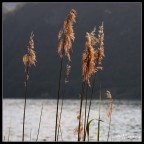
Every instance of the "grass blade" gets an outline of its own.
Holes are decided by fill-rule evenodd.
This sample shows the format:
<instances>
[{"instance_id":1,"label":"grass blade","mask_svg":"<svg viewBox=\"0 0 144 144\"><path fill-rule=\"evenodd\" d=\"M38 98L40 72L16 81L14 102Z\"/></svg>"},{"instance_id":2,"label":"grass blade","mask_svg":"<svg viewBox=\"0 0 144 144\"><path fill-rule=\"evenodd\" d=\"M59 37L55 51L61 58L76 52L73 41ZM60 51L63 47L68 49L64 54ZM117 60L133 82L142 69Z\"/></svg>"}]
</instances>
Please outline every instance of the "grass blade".
<instances>
[{"instance_id":1,"label":"grass blade","mask_svg":"<svg viewBox=\"0 0 144 144\"><path fill-rule=\"evenodd\" d=\"M86 128L88 140L89 142L89 129L90 125L93 121L94 120L96 119L92 119L87 123Z\"/></svg>"}]
</instances>

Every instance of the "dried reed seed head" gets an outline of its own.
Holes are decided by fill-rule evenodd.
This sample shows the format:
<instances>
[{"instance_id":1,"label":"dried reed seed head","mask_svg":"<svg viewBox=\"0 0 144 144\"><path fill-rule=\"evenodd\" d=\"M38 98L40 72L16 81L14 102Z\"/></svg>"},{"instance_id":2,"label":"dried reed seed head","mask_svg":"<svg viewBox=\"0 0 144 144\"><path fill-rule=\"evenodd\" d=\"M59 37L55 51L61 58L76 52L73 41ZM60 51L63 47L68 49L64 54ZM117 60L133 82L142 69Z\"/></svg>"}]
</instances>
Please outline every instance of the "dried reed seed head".
<instances>
[{"instance_id":1,"label":"dried reed seed head","mask_svg":"<svg viewBox=\"0 0 144 144\"><path fill-rule=\"evenodd\" d=\"M58 36L58 40L60 40L62 38L63 32L64 31L60 30Z\"/></svg>"},{"instance_id":2,"label":"dried reed seed head","mask_svg":"<svg viewBox=\"0 0 144 144\"><path fill-rule=\"evenodd\" d=\"M105 56L104 53L104 49L102 48L98 48L97 51L98 63L99 64L101 64L101 62L104 56Z\"/></svg>"},{"instance_id":3,"label":"dried reed seed head","mask_svg":"<svg viewBox=\"0 0 144 144\"><path fill-rule=\"evenodd\" d=\"M22 59L25 66L27 65L29 59L27 54L26 53L23 57L23 59Z\"/></svg>"},{"instance_id":4,"label":"dried reed seed head","mask_svg":"<svg viewBox=\"0 0 144 144\"><path fill-rule=\"evenodd\" d=\"M66 76L68 77L70 73L71 66L68 64L66 66Z\"/></svg>"},{"instance_id":5,"label":"dried reed seed head","mask_svg":"<svg viewBox=\"0 0 144 144\"><path fill-rule=\"evenodd\" d=\"M98 56L98 64L101 64L101 62L104 56L105 56L104 53L104 34L103 21L101 26L99 26L99 32L98 36L99 42L99 46L97 54Z\"/></svg>"},{"instance_id":6,"label":"dried reed seed head","mask_svg":"<svg viewBox=\"0 0 144 144\"><path fill-rule=\"evenodd\" d=\"M86 40L87 38L86 44L86 48L83 53L82 56L82 75L84 80L84 82L85 80L90 87L90 80L89 80L91 75L95 73L96 71L95 65L96 57L95 51L93 46L94 46L95 43L96 45L95 38L96 38L94 33L95 31L95 29L90 33L87 32L86 35Z\"/></svg>"},{"instance_id":7,"label":"dried reed seed head","mask_svg":"<svg viewBox=\"0 0 144 144\"><path fill-rule=\"evenodd\" d=\"M29 45L29 46L30 49L34 49L34 42L33 38L34 36L33 31L30 36Z\"/></svg>"},{"instance_id":8,"label":"dried reed seed head","mask_svg":"<svg viewBox=\"0 0 144 144\"><path fill-rule=\"evenodd\" d=\"M99 39L97 38L95 34L96 32L96 28L95 26L93 30L90 34L91 40L91 45L93 46L99 43Z\"/></svg>"},{"instance_id":9,"label":"dried reed seed head","mask_svg":"<svg viewBox=\"0 0 144 144\"><path fill-rule=\"evenodd\" d=\"M62 52L63 46L63 39L60 39L58 45L58 53L61 59L63 56Z\"/></svg>"},{"instance_id":10,"label":"dried reed seed head","mask_svg":"<svg viewBox=\"0 0 144 144\"><path fill-rule=\"evenodd\" d=\"M106 97L111 100L110 101L108 104L108 111L106 115L108 119L110 116L111 116L113 107L112 101L113 102L112 96L110 92L110 91L107 90L106 93Z\"/></svg>"},{"instance_id":11,"label":"dried reed seed head","mask_svg":"<svg viewBox=\"0 0 144 144\"><path fill-rule=\"evenodd\" d=\"M71 41L75 42L74 41L75 38L73 28L73 23L77 21L75 21L76 15L77 13L76 12L73 8L68 15L65 21L64 20L63 30L60 31L58 35L59 42L58 47L58 53L61 58L63 57L63 51L67 57L69 61L71 61L70 54L70 50L72 46L72 42ZM64 33L64 39L63 41L62 36ZM62 39L61 41L59 40Z\"/></svg>"},{"instance_id":12,"label":"dried reed seed head","mask_svg":"<svg viewBox=\"0 0 144 144\"><path fill-rule=\"evenodd\" d=\"M106 93L106 97L110 99L112 99L112 97L110 91L107 90Z\"/></svg>"},{"instance_id":13,"label":"dried reed seed head","mask_svg":"<svg viewBox=\"0 0 144 144\"><path fill-rule=\"evenodd\" d=\"M34 36L33 31L30 36L29 45L27 48L28 48L28 54L25 54L23 57L23 62L25 66L28 64L28 66L35 65L36 59L36 52L34 50L34 42L33 38Z\"/></svg>"}]
</instances>

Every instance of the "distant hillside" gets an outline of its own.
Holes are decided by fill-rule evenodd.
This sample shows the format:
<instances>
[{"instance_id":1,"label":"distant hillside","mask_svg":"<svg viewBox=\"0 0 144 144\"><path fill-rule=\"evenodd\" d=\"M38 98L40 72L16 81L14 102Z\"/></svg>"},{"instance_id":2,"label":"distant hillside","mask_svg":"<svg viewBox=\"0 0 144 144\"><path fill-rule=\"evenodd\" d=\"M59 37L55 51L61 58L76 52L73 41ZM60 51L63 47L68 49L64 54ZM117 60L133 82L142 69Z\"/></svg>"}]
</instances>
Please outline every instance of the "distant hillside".
<instances>
[{"instance_id":1,"label":"distant hillside","mask_svg":"<svg viewBox=\"0 0 144 144\"><path fill-rule=\"evenodd\" d=\"M101 83L104 93L106 89L110 90L115 99L141 99L141 24L141 7L140 3L28 3L16 11L6 16L6 17L3 21L3 98L24 98L24 66L22 62L22 57L26 52L30 34L33 30L35 36L34 39L37 58L36 68L35 66L30 69L29 91L29 98L57 98L58 77L59 75L60 61L57 52L57 47L58 43L57 36L69 11L73 8L77 11L76 24L74 24L74 29L76 38L72 48L73 49L71 66L70 81L67 87L66 94L66 98L78 98L81 91L81 63L82 53L85 47L85 33L91 31L96 25L97 31L100 24L104 21L105 41L105 57L102 62L104 70L98 73L96 80L97 80L95 92L96 94L100 84Z\"/></svg>"}]
</instances>

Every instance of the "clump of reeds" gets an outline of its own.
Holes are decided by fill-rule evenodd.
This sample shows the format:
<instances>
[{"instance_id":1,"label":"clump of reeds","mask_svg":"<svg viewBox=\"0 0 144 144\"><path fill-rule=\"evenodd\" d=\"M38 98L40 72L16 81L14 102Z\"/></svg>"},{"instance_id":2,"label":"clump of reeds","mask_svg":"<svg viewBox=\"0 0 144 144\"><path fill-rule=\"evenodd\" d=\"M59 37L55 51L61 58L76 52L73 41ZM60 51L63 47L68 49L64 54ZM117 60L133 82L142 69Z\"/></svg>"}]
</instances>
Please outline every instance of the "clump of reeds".
<instances>
[{"instance_id":1,"label":"clump of reeds","mask_svg":"<svg viewBox=\"0 0 144 144\"><path fill-rule=\"evenodd\" d=\"M95 33L96 32L96 28L90 33L87 32L86 35L86 43L85 45L86 47L83 53L82 58L82 75L83 79L82 86L81 96L80 107L80 119L81 119L82 104L83 100L84 93L85 87L86 85L86 98L85 109L84 132L84 140L85 142L86 132L86 126L88 123L90 111L92 98L93 94L94 87L95 83L96 73L98 70L102 70L102 67L98 65L101 65L101 62L104 56L104 39L103 22L102 24L99 28L99 33L97 37ZM87 122L86 119L87 99L88 91L88 87L91 87L90 80L90 79L92 75L94 75L93 80L91 93L90 100L89 108L87 118ZM79 137L79 133L78 136L78 141L80 141ZM79 122L79 129L80 127L80 121ZM95 47L96 45L97 49Z\"/></svg>"},{"instance_id":2,"label":"clump of reeds","mask_svg":"<svg viewBox=\"0 0 144 144\"><path fill-rule=\"evenodd\" d=\"M34 36L33 31L30 36L29 44L27 48L28 51L27 54L26 53L23 57L23 62L25 66L25 98L24 107L23 122L23 128L22 141L24 141L24 132L25 118L26 103L26 99L28 95L28 87L29 73L29 68L32 64L33 65L35 66L36 58L36 54L34 50L34 42L33 38Z\"/></svg>"},{"instance_id":3,"label":"clump of reeds","mask_svg":"<svg viewBox=\"0 0 144 144\"><path fill-rule=\"evenodd\" d=\"M98 71L98 70L102 70L103 68L104 67L98 65L101 65L101 62L104 56L105 56L104 53L104 30L103 21L101 26L99 26L99 31L97 39L97 43L96 44L98 48L98 49L95 50L95 58L96 56L95 63L95 71L96 71L93 78L92 87L90 96L90 100L88 112L87 119L87 124L88 124L90 112L92 99L93 98L94 86L95 86L96 74Z\"/></svg>"},{"instance_id":4,"label":"clump of reeds","mask_svg":"<svg viewBox=\"0 0 144 144\"><path fill-rule=\"evenodd\" d=\"M109 125L108 134L107 141L108 141L110 133L111 119L112 112L113 106L113 102L112 104L113 101L112 96L110 92L110 91L107 90L106 93L107 98L110 100L108 104L108 110L106 116L107 114L107 118L109 118Z\"/></svg>"},{"instance_id":5,"label":"clump of reeds","mask_svg":"<svg viewBox=\"0 0 144 144\"><path fill-rule=\"evenodd\" d=\"M55 141L58 141L57 131L59 131L58 128L59 130L58 123L58 110L60 94L61 84L61 78L63 63L64 53L67 58L67 60L68 60L66 69L67 69L66 75L67 77L65 77L68 78L69 72L70 74L70 67L69 63L71 60L71 56L70 51L72 47L72 42L74 42L75 38L74 34L73 25L74 24L77 13L73 8L68 15L65 21L64 22L63 27L60 31L58 35L58 39L59 43L58 44L58 54L61 60L59 61L61 61L60 68L59 80L58 87L58 92L57 103L56 116L55 133ZM66 84L67 80L67 79L66 79L65 82ZM60 117L61 119L61 116ZM60 121L59 122L60 124Z\"/></svg>"}]
</instances>

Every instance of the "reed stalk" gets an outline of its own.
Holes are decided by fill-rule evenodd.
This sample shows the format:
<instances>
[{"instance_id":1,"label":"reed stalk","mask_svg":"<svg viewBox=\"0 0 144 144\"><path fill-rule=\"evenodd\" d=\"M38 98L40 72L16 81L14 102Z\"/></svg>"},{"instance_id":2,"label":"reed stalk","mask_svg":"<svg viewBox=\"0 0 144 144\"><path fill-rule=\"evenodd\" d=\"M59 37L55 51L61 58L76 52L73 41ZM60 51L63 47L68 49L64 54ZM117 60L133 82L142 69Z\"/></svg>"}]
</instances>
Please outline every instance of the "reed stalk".
<instances>
[{"instance_id":1,"label":"reed stalk","mask_svg":"<svg viewBox=\"0 0 144 144\"><path fill-rule=\"evenodd\" d=\"M93 78L92 87L92 88L91 92L89 105L87 119L87 123L88 125L89 117L91 108L92 98L93 100L93 95L95 84L96 76L96 72ZM98 63L96 63L96 68L98 65Z\"/></svg>"},{"instance_id":2,"label":"reed stalk","mask_svg":"<svg viewBox=\"0 0 144 144\"><path fill-rule=\"evenodd\" d=\"M110 130L111 122L111 118L113 106L113 102L112 104L113 101L112 96L110 92L110 91L107 90L106 93L107 98L110 99L110 103L109 101L108 106L107 118L109 118L109 122L108 133L107 142L109 140Z\"/></svg>"},{"instance_id":3,"label":"reed stalk","mask_svg":"<svg viewBox=\"0 0 144 144\"><path fill-rule=\"evenodd\" d=\"M78 141L80 141L80 131L81 133L80 129L81 123L81 118L82 108L83 98L85 85L85 82L82 82L82 89L81 94L80 107L79 119L78 132Z\"/></svg>"},{"instance_id":4,"label":"reed stalk","mask_svg":"<svg viewBox=\"0 0 144 144\"><path fill-rule=\"evenodd\" d=\"M23 121L23 128L22 141L24 141L24 132L25 128L24 130L25 122L25 118L26 104L26 99L28 95L28 77L27 79L28 75L28 63L26 66L26 71L25 84L25 95L24 108Z\"/></svg>"},{"instance_id":5,"label":"reed stalk","mask_svg":"<svg viewBox=\"0 0 144 144\"><path fill-rule=\"evenodd\" d=\"M91 104L93 96L94 88L95 86L96 74L98 70L102 70L102 67L97 66L100 65L102 60L105 55L104 54L104 30L103 21L101 26L99 26L99 31L98 38L96 38L96 43L99 48L95 50L95 57L96 55L95 63L95 67L96 71L93 78L92 87L91 93L89 106L87 120L87 124L88 124L91 107Z\"/></svg>"},{"instance_id":6,"label":"reed stalk","mask_svg":"<svg viewBox=\"0 0 144 144\"><path fill-rule=\"evenodd\" d=\"M22 141L24 141L24 133L25 119L26 104L26 100L28 96L28 87L29 73L29 67L32 65L36 66L35 65L36 59L36 55L34 49L34 42L33 38L34 36L33 31L30 36L29 45L27 48L28 49L28 53L23 56L23 59L22 59L25 66L25 97L24 106L23 121L23 130L22 137Z\"/></svg>"},{"instance_id":7,"label":"reed stalk","mask_svg":"<svg viewBox=\"0 0 144 144\"><path fill-rule=\"evenodd\" d=\"M108 133L107 142L109 139L110 132L111 120L111 116L110 114L110 118L109 125Z\"/></svg>"},{"instance_id":8,"label":"reed stalk","mask_svg":"<svg viewBox=\"0 0 144 144\"><path fill-rule=\"evenodd\" d=\"M86 97L85 106L85 110L84 123L84 137L83 141L85 141L86 135L86 115L87 107L87 103L88 91L88 83L86 86Z\"/></svg>"},{"instance_id":9,"label":"reed stalk","mask_svg":"<svg viewBox=\"0 0 144 144\"><path fill-rule=\"evenodd\" d=\"M61 110L60 113L59 124L58 128L57 141L58 141L59 134L59 130L61 127L61 118L63 106L63 103L65 91L64 92L62 98ZM61 139L62 137L62 132L61 134ZM64 88L64 90L65 90L65 89Z\"/></svg>"},{"instance_id":10,"label":"reed stalk","mask_svg":"<svg viewBox=\"0 0 144 144\"><path fill-rule=\"evenodd\" d=\"M75 37L74 35L73 28L73 24L75 21L76 14L77 14L75 10L73 8L68 15L65 21L64 20L63 29L59 31L58 38L59 41L58 46L58 54L61 60L60 65L61 65L60 68L59 80L58 87L58 92L57 103L56 116L55 133L55 141L58 141L58 136L57 132L60 131L57 129L59 129L57 125L58 121L59 100L60 96L61 80L62 70L64 55L65 54L66 58L67 56L68 61L72 61L71 60L70 50L72 46L72 42L71 41L75 42L74 41Z\"/></svg>"},{"instance_id":11,"label":"reed stalk","mask_svg":"<svg viewBox=\"0 0 144 144\"><path fill-rule=\"evenodd\" d=\"M37 136L36 142L37 140L38 142L38 138L40 129L41 120L43 107L43 103L42 105L41 112L40 116L39 125Z\"/></svg>"},{"instance_id":12,"label":"reed stalk","mask_svg":"<svg viewBox=\"0 0 144 144\"><path fill-rule=\"evenodd\" d=\"M58 114L58 110L59 100L60 94L60 90L61 84L60 86L61 81L62 69L63 61L63 57L61 58L60 67L60 71L59 78L58 91L57 104L56 116L56 120L55 131L55 142L57 139L57 126Z\"/></svg>"}]
</instances>

